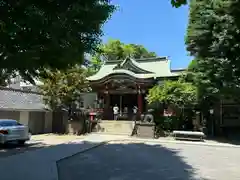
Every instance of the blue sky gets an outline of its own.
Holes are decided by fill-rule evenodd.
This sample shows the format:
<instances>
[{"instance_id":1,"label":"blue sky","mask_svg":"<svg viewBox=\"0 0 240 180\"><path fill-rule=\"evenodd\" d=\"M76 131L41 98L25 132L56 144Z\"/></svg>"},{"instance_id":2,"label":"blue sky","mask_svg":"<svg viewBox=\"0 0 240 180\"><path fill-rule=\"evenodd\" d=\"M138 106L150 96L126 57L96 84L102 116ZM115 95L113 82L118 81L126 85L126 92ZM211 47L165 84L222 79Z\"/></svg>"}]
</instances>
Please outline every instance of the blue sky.
<instances>
[{"instance_id":1,"label":"blue sky","mask_svg":"<svg viewBox=\"0 0 240 180\"><path fill-rule=\"evenodd\" d=\"M131 43L144 45L148 50L156 52L160 56L169 56L171 63L172 68L185 68L188 64L192 58L188 54L185 47L184 40L188 19L188 5L177 9L172 7L169 0L113 0L113 3L119 5L119 10L116 11L108 22L104 26L104 32L103 41L106 42L110 38L114 39L118 39L125 43Z\"/></svg>"}]
</instances>

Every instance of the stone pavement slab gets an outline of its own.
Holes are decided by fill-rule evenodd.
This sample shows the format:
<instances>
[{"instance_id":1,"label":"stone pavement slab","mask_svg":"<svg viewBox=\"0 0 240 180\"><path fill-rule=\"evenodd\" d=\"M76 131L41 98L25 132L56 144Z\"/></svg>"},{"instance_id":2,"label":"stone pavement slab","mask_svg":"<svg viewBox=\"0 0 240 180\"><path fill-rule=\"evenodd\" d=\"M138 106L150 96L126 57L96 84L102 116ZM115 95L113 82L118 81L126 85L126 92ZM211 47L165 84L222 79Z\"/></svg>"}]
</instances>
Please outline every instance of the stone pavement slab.
<instances>
[{"instance_id":1,"label":"stone pavement slab","mask_svg":"<svg viewBox=\"0 0 240 180\"><path fill-rule=\"evenodd\" d=\"M223 143L215 141L210 140L200 141L190 141L178 140L174 140L176 139L169 137L171 138L167 138L151 139L146 139L134 137L128 137L124 139L129 140L134 139L136 141L156 142L163 143L167 143L182 144L193 145L210 146L223 147L240 148L240 145L238 145L227 143Z\"/></svg>"},{"instance_id":2,"label":"stone pavement slab","mask_svg":"<svg viewBox=\"0 0 240 180\"><path fill-rule=\"evenodd\" d=\"M57 176L56 161L73 155L77 153L93 147L102 143L105 141L116 139L117 137L105 137L90 135L83 138L85 139L72 141L67 143L54 146L43 149L39 149L37 150L19 154L0 159L0 169L1 179L6 180L57 180Z\"/></svg>"},{"instance_id":3,"label":"stone pavement slab","mask_svg":"<svg viewBox=\"0 0 240 180\"><path fill-rule=\"evenodd\" d=\"M178 180L239 180L240 178L240 163L239 165L240 156L238 148L221 147L213 146L203 146L186 144L168 143L162 143L150 141L142 141L142 142L133 140L129 141L124 141L113 141L81 154L76 154L76 155L58 162L59 180L90 180L88 179L95 180L147 180L145 179Z\"/></svg>"},{"instance_id":4,"label":"stone pavement slab","mask_svg":"<svg viewBox=\"0 0 240 180\"><path fill-rule=\"evenodd\" d=\"M95 134L90 134L93 136L99 136L99 138L108 137L115 137L115 139L129 140L149 142L162 143L166 143L183 144L195 145L208 146L216 146L225 147L240 148L240 145L237 145L225 142L225 143L215 141L211 140L199 141L186 141L176 140L172 137L165 137L157 139L147 138L131 137L133 136L120 135L102 134L97 133Z\"/></svg>"},{"instance_id":5,"label":"stone pavement slab","mask_svg":"<svg viewBox=\"0 0 240 180\"><path fill-rule=\"evenodd\" d=\"M42 134L40 135L34 135L32 136L30 141L27 141L25 145L23 146L16 143L12 143L0 146L0 158L4 158L10 156L22 153L29 151L34 151L38 149L65 143L70 141L73 140L83 139L84 137L85 136L67 135L48 134Z\"/></svg>"},{"instance_id":6,"label":"stone pavement slab","mask_svg":"<svg viewBox=\"0 0 240 180\"><path fill-rule=\"evenodd\" d=\"M82 139L86 136L80 136L74 135L62 134L64 135L60 134L54 134L50 133L48 134L32 135L31 140L27 142L39 142L43 144L50 145L55 145L62 144L62 143L71 141L73 140Z\"/></svg>"},{"instance_id":7,"label":"stone pavement slab","mask_svg":"<svg viewBox=\"0 0 240 180\"><path fill-rule=\"evenodd\" d=\"M91 134L86 136L82 139L78 139L71 141L67 141L63 144L57 145L20 154L15 155L5 158L0 158L0 169L1 179L6 180L57 180L58 177L57 174L56 162L62 162L68 159L71 159L71 156L78 154L78 153L87 149L92 148L106 142L112 141L114 142L120 140L123 145L125 141L126 142L131 140L133 144L139 143L146 144L157 144L163 146L168 146L165 148L167 151L170 146L174 146L175 150L182 146L187 146L187 143L179 143L168 141L145 139L134 138L126 136ZM189 157L190 161L195 158L194 162L196 163L195 160L201 160L205 158L210 159L211 152L219 154L216 157L213 161L217 162L216 165L221 164L216 160L222 156L219 152L223 152L225 160L230 157L225 154L230 153L231 157L236 153L232 151L232 148L224 148L231 150L222 151L223 147L219 147L218 152L214 151L215 146L209 151L207 153L201 152L202 146L199 146L199 144L194 144L197 146L193 146L189 149L200 149L198 150L189 150L189 153L192 157ZM229 166L232 168L228 171L236 174L236 168L240 169L233 160L235 158L230 158L230 162ZM138 146L131 146L136 148L133 152L129 154L133 156L136 151L142 151ZM118 158L123 158L122 154L121 149L118 148ZM148 153L143 153L138 155L141 157L149 156ZM205 172L213 171L213 173L217 170L207 170L206 168ZM110 159L110 161L115 160L108 156ZM182 152L188 152L183 149ZM204 164L200 167L204 168ZM151 158L154 159L154 154ZM126 158L132 158L131 157L123 157ZM54 141L54 138L50 141ZM106 151L106 155L109 153ZM237 157L239 161L240 157ZM166 157L164 161L167 161Z\"/></svg>"}]
</instances>

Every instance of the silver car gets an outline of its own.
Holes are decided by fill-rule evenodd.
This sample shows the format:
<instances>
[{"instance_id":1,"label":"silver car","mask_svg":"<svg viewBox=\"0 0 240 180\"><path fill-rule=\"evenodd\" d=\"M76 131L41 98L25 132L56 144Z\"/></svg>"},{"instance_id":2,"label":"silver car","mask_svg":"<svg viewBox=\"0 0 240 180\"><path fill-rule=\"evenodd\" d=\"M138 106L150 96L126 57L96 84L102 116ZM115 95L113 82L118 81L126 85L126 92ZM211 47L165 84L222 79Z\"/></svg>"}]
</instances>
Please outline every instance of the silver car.
<instances>
[{"instance_id":1,"label":"silver car","mask_svg":"<svg viewBox=\"0 0 240 180\"><path fill-rule=\"evenodd\" d=\"M18 122L19 121L8 119L0 119L0 144L4 144L10 142L16 141L17 142L20 144L24 144L26 142L24 141L30 140L31 133L30 132L28 126L23 125Z\"/></svg>"}]
</instances>

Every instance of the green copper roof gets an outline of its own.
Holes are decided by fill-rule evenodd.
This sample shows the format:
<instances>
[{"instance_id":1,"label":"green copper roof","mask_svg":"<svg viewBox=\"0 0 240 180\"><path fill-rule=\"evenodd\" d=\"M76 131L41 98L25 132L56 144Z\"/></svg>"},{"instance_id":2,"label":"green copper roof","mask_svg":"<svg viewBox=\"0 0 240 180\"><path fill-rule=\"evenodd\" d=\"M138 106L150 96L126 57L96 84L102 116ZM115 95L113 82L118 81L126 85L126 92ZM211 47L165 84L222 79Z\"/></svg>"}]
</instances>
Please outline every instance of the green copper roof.
<instances>
[{"instance_id":1,"label":"green copper roof","mask_svg":"<svg viewBox=\"0 0 240 180\"><path fill-rule=\"evenodd\" d=\"M154 57L156 58L133 59L128 58L123 61L120 60L112 61L105 62L100 69L95 75L88 77L89 82L90 81L95 81L100 80L108 76L115 74L125 74L131 76L135 78L142 79L152 78L167 77L179 76L182 71L178 70L174 71L171 71L170 64L170 60L169 60L165 57Z\"/></svg>"}]
</instances>

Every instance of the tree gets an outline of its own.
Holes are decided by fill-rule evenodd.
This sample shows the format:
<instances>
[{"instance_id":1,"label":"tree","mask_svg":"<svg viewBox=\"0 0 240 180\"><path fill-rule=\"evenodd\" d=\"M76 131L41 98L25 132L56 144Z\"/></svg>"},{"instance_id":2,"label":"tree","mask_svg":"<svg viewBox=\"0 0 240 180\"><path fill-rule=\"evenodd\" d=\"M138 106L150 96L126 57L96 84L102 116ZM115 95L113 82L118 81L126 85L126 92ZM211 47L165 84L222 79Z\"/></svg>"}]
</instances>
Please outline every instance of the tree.
<instances>
[{"instance_id":1,"label":"tree","mask_svg":"<svg viewBox=\"0 0 240 180\"><path fill-rule=\"evenodd\" d=\"M54 110L60 107L64 107L71 111L72 107L76 100L77 102L81 96L81 93L89 90L87 85L86 78L86 73L87 73L86 69L81 67L77 65L74 66L64 71L56 70L55 71L51 70L46 70L44 76L45 74L45 77L41 79L44 85L40 86L40 90L43 94L45 103L51 107Z\"/></svg>"},{"instance_id":2,"label":"tree","mask_svg":"<svg viewBox=\"0 0 240 180\"><path fill-rule=\"evenodd\" d=\"M169 81L165 81L162 85L156 85L152 88L149 90L149 94L147 95L147 99L149 104L154 103L163 103L173 105L178 108L182 108L185 106L189 106L193 107L197 102L197 90L195 86L190 83L178 81L174 81L168 80Z\"/></svg>"},{"instance_id":3,"label":"tree","mask_svg":"<svg viewBox=\"0 0 240 180\"><path fill-rule=\"evenodd\" d=\"M96 53L93 57L94 60L98 59L98 61L102 61L107 60L105 61L114 60L123 60L128 57L130 57L134 59L145 58L151 57L155 57L157 56L156 53L152 52L149 52L144 46L135 44L126 44L122 42L119 40L110 40L105 44L100 45L98 53Z\"/></svg>"},{"instance_id":4,"label":"tree","mask_svg":"<svg viewBox=\"0 0 240 180\"><path fill-rule=\"evenodd\" d=\"M193 114L194 107L196 107L197 101L197 90L195 86L190 83L179 81L181 80L175 81L167 80L169 81L165 81L162 85L156 85L152 88L150 89L148 94L147 96L148 104L153 107L157 109L157 115L155 119L155 120L159 129L172 130L176 128L178 128L182 121L186 119L186 116L189 120ZM166 108L166 105L174 110L175 114L175 116L171 117L159 117L159 111L163 110L163 108ZM156 114L156 111L153 112Z\"/></svg>"},{"instance_id":5,"label":"tree","mask_svg":"<svg viewBox=\"0 0 240 180\"><path fill-rule=\"evenodd\" d=\"M96 54L92 57L90 58L89 63L87 66L87 75L90 76L96 73L100 69L102 64L103 64L103 62L99 53L97 54Z\"/></svg>"},{"instance_id":6,"label":"tree","mask_svg":"<svg viewBox=\"0 0 240 180\"><path fill-rule=\"evenodd\" d=\"M228 0L230 1L221 0L217 1L203 0L205 1L191 0L190 7L189 24L188 24L186 40L187 49L193 57L195 56L197 63L197 67L195 70L198 89L205 96L212 96L217 97L228 94L235 96L238 95L239 88L240 72L240 48L239 44L240 38L240 11L238 8L240 4L239 0L234 1Z\"/></svg>"},{"instance_id":7,"label":"tree","mask_svg":"<svg viewBox=\"0 0 240 180\"><path fill-rule=\"evenodd\" d=\"M11 78L13 77L11 72L10 72L6 69L0 69L0 86L4 86L4 87L10 84L11 82Z\"/></svg>"},{"instance_id":8,"label":"tree","mask_svg":"<svg viewBox=\"0 0 240 180\"><path fill-rule=\"evenodd\" d=\"M110 0L50 0L52 1L44 0L39 1L35 0L30 1L1 1L0 6L0 64L2 68L5 68L12 72L17 71L25 78L32 80L32 76L40 75L38 70L44 69L42 68L63 69L69 67L77 63L81 63L83 59L83 53L91 53L95 50L100 41L99 37L102 35L101 28L104 22L108 19L115 8L115 6L110 4Z\"/></svg>"},{"instance_id":9,"label":"tree","mask_svg":"<svg viewBox=\"0 0 240 180\"><path fill-rule=\"evenodd\" d=\"M171 2L172 6L177 8L183 5L186 5L187 4L187 0L171 0Z\"/></svg>"},{"instance_id":10,"label":"tree","mask_svg":"<svg viewBox=\"0 0 240 180\"><path fill-rule=\"evenodd\" d=\"M102 44L98 47L98 51L92 55L89 59L87 63L88 75L92 75L96 73L100 68L104 61L115 60L123 60L127 58L128 57L130 57L134 59L144 58L151 57L155 57L157 56L155 52L150 52L145 48L141 45L131 44L125 44L123 43L119 40L109 40L106 44Z\"/></svg>"},{"instance_id":11,"label":"tree","mask_svg":"<svg viewBox=\"0 0 240 180\"><path fill-rule=\"evenodd\" d=\"M194 59L189 63L188 67L185 72L185 73L181 75L180 79L182 80L180 81L191 83L196 86L200 86L200 82L201 83L199 78L202 77L200 73L201 73L199 69L200 68L198 62L201 60L194 58L196 59Z\"/></svg>"}]
</instances>

